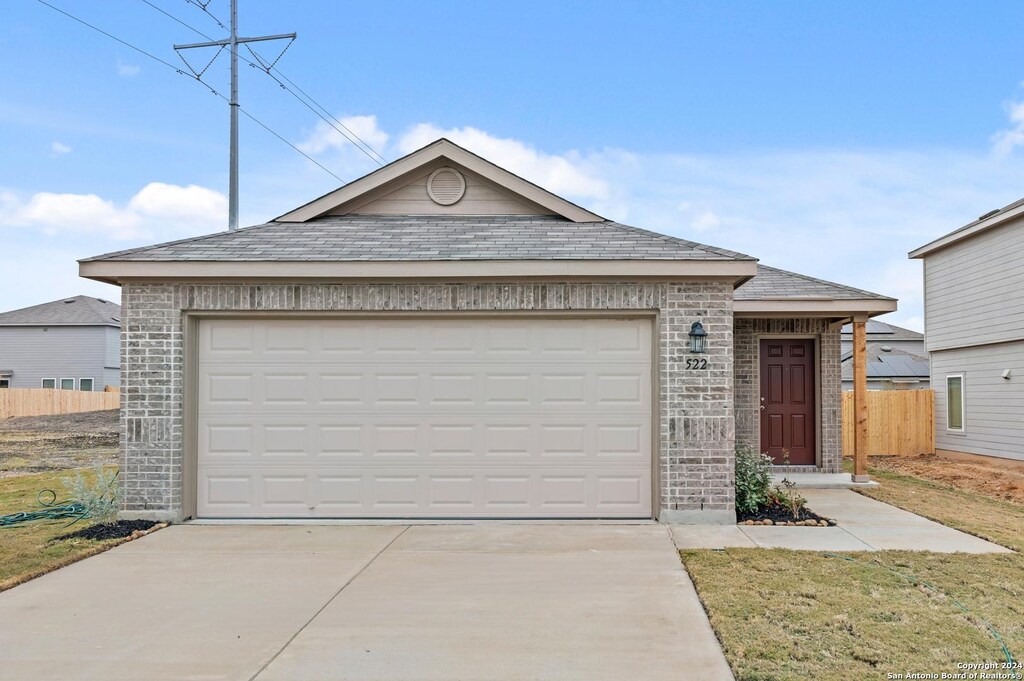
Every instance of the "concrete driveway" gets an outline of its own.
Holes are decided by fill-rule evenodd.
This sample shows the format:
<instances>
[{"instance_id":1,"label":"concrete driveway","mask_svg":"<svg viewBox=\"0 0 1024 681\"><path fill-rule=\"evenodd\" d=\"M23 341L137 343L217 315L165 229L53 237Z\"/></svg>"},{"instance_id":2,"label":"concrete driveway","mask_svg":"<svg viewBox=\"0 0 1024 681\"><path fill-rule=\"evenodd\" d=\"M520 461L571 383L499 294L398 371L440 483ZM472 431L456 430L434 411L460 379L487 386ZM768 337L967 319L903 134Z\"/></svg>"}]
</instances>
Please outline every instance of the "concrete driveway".
<instances>
[{"instance_id":1,"label":"concrete driveway","mask_svg":"<svg viewBox=\"0 0 1024 681\"><path fill-rule=\"evenodd\" d=\"M420 526L175 526L0 593L0 679L249 680L271 681L386 680L433 680L610 679L731 679L726 662L664 525L483 524Z\"/></svg>"}]
</instances>

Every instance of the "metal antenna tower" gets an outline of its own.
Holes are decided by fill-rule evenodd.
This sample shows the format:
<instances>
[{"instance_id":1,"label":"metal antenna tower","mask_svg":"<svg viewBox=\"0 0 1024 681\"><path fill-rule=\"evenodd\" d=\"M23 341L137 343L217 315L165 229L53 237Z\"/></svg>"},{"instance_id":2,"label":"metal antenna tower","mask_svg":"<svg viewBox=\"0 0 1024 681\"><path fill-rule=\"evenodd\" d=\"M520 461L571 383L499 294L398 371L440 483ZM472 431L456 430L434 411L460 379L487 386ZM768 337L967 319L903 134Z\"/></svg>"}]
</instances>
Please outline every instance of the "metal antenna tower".
<instances>
[{"instance_id":1,"label":"metal antenna tower","mask_svg":"<svg viewBox=\"0 0 1024 681\"><path fill-rule=\"evenodd\" d=\"M239 188L238 173L238 63L237 46L246 43L284 39L294 40L297 36L293 33L252 37L237 37L237 0L230 0L230 36L223 40L186 44L177 44L173 46L176 51L208 47L230 48L231 89L229 105L230 111L229 193L229 230L235 230L238 226L238 192Z\"/></svg>"}]
</instances>

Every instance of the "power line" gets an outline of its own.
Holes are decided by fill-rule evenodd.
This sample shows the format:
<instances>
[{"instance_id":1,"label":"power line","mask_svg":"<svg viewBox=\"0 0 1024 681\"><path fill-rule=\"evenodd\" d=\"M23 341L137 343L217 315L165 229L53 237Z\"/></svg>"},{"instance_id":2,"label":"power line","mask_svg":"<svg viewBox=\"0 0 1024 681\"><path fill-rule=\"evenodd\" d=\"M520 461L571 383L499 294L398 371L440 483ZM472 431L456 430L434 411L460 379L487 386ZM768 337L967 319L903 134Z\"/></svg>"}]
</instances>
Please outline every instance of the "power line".
<instances>
[{"instance_id":1,"label":"power line","mask_svg":"<svg viewBox=\"0 0 1024 681\"><path fill-rule=\"evenodd\" d=\"M120 38L82 19L43 0L36 0L41 4L119 43L165 66L178 74L200 83L212 93L227 102L231 102L228 98L200 78L189 75L176 66L127 41ZM320 168L340 182L344 183L345 181L316 160L293 144L240 106L238 108L244 115L290 147L295 151Z\"/></svg>"},{"instance_id":2,"label":"power line","mask_svg":"<svg viewBox=\"0 0 1024 681\"><path fill-rule=\"evenodd\" d=\"M271 75L268 70L274 70L279 76L290 84L325 114L335 121L340 126L362 142L379 160L378 162L388 163L387 159L380 154L371 146L363 140L354 132L346 126L310 95L290 79L281 71L272 65L267 71L267 75ZM325 116L318 114L322 118ZM326 121L330 125L330 121Z\"/></svg>"},{"instance_id":3,"label":"power line","mask_svg":"<svg viewBox=\"0 0 1024 681\"><path fill-rule=\"evenodd\" d=\"M286 91L344 137L357 148L379 165L384 165L388 163L387 159L368 143L336 117L304 90L275 67L276 62L268 66L264 61L250 46L245 46L259 63L254 62L244 57L240 57L251 66L265 73ZM214 40L201 31L155 5L148 0L141 1L208 40ZM225 24L208 9L209 2L203 3L196 0L186 0L187 3L197 7L223 28ZM298 93L289 88L281 79L291 85ZM276 78L270 71L276 72L280 79Z\"/></svg>"}]
</instances>

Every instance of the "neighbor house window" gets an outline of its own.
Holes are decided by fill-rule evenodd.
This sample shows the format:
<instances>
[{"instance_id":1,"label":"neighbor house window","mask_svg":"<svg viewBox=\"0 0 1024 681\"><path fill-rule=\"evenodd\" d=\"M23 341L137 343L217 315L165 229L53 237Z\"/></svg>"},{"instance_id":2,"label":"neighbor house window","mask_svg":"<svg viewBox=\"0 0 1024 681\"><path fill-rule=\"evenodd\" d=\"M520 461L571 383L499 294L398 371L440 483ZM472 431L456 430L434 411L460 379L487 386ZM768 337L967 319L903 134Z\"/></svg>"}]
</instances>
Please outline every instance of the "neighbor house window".
<instances>
[{"instance_id":1,"label":"neighbor house window","mask_svg":"<svg viewBox=\"0 0 1024 681\"><path fill-rule=\"evenodd\" d=\"M79 391L93 391L94 379L90 378L80 378L79 381Z\"/></svg>"},{"instance_id":2,"label":"neighbor house window","mask_svg":"<svg viewBox=\"0 0 1024 681\"><path fill-rule=\"evenodd\" d=\"M10 388L10 379L4 378L0 378L0 389L5 389Z\"/></svg>"},{"instance_id":3,"label":"neighbor house window","mask_svg":"<svg viewBox=\"0 0 1024 681\"><path fill-rule=\"evenodd\" d=\"M75 383L75 379L71 378L61 378L60 381L60 389L65 390L74 390Z\"/></svg>"},{"instance_id":4,"label":"neighbor house window","mask_svg":"<svg viewBox=\"0 0 1024 681\"><path fill-rule=\"evenodd\" d=\"M56 378L43 378L42 381L41 387L47 389L56 389Z\"/></svg>"},{"instance_id":5,"label":"neighbor house window","mask_svg":"<svg viewBox=\"0 0 1024 681\"><path fill-rule=\"evenodd\" d=\"M951 431L958 431L962 432L964 429L964 377L962 373L957 375L947 375L946 382L947 403L946 407L947 415L947 429Z\"/></svg>"}]
</instances>

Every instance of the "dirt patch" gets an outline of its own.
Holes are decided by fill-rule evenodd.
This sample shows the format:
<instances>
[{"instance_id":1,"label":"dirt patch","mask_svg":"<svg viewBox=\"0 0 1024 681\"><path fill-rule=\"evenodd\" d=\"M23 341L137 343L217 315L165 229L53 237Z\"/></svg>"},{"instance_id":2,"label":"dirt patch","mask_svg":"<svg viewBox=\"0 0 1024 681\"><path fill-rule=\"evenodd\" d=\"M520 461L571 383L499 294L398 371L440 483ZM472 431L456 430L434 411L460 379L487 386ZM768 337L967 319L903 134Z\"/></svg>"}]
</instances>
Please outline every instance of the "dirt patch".
<instances>
[{"instance_id":1,"label":"dirt patch","mask_svg":"<svg viewBox=\"0 0 1024 681\"><path fill-rule=\"evenodd\" d=\"M944 484L963 490L971 491L1019 504L1024 504L1024 471L959 460L948 459L932 455L912 457L871 457L869 466L879 469L909 475Z\"/></svg>"},{"instance_id":2,"label":"dirt patch","mask_svg":"<svg viewBox=\"0 0 1024 681\"><path fill-rule=\"evenodd\" d=\"M119 425L118 410L30 417L17 417L0 420L0 478L40 472L114 464L117 459L119 440Z\"/></svg>"},{"instance_id":3,"label":"dirt patch","mask_svg":"<svg viewBox=\"0 0 1024 681\"><path fill-rule=\"evenodd\" d=\"M147 520L119 520L115 522L92 525L73 532L61 535L55 538L54 541L80 538L94 540L118 539L132 536L136 532L146 533L159 523L155 521Z\"/></svg>"},{"instance_id":4,"label":"dirt patch","mask_svg":"<svg viewBox=\"0 0 1024 681\"><path fill-rule=\"evenodd\" d=\"M0 432L18 431L23 432L42 432L46 433L71 431L78 432L117 434L119 429L119 409L43 416L12 417L0 420Z\"/></svg>"}]
</instances>

